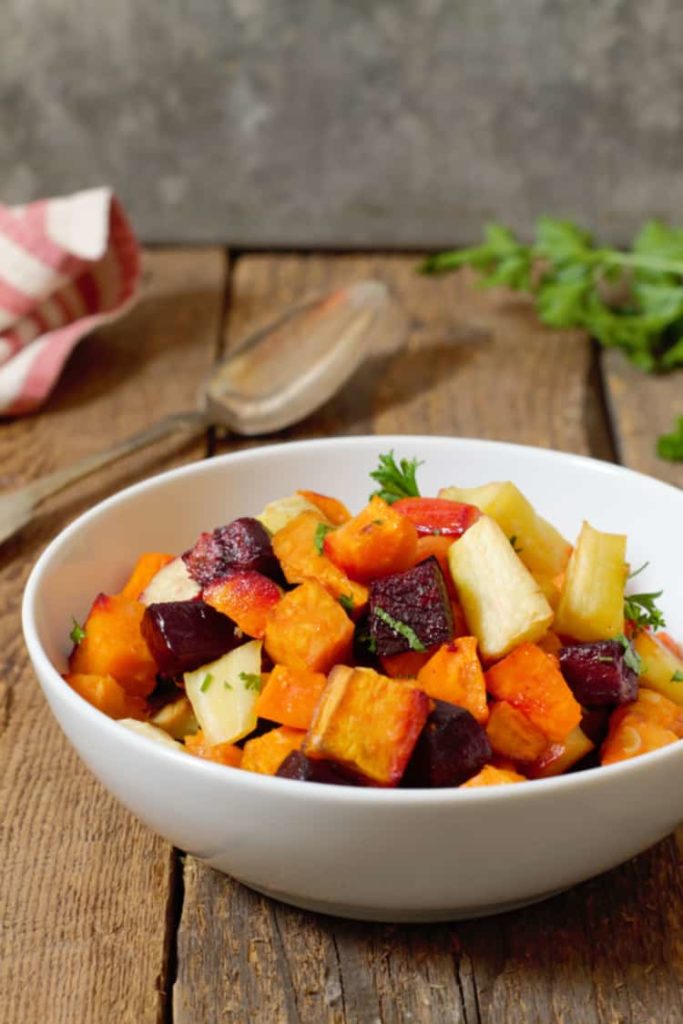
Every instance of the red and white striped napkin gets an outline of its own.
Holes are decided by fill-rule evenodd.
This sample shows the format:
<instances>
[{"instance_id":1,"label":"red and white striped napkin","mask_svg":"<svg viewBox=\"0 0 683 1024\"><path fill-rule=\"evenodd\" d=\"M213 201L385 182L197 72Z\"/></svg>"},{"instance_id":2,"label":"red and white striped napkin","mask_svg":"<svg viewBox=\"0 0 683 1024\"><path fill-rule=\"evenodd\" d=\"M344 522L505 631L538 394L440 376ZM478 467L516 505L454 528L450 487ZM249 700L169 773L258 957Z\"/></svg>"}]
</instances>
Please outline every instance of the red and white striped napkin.
<instances>
[{"instance_id":1,"label":"red and white striped napkin","mask_svg":"<svg viewBox=\"0 0 683 1024\"><path fill-rule=\"evenodd\" d=\"M133 302L140 276L140 247L120 204L108 188L95 188L69 196L37 201L24 206L10 207L0 204L0 416L22 415L37 408L49 394L75 344L94 328L121 315Z\"/></svg>"}]
</instances>

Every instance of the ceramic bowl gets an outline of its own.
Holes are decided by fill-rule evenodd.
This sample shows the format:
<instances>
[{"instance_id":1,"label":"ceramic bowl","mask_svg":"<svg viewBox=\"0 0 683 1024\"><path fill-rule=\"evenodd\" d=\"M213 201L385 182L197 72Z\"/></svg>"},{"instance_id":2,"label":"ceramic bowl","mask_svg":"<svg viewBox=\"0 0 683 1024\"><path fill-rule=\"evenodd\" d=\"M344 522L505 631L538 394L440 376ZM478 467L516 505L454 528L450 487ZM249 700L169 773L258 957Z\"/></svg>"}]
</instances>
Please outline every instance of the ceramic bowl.
<instances>
[{"instance_id":1,"label":"ceramic bowl","mask_svg":"<svg viewBox=\"0 0 683 1024\"><path fill-rule=\"evenodd\" d=\"M257 890L300 907L354 918L390 921L433 921L490 914L539 900L621 863L667 835L683 818L683 789L674 781L683 770L683 742L618 765L552 779L474 790L379 790L327 786L262 776L206 762L150 742L101 714L72 691L59 675L65 670L72 614L82 621L97 591L114 592L122 585L138 553L145 550L183 551L199 533L241 515L258 513L266 502L302 487L332 493L358 510L372 489L368 474L382 451L425 460L418 475L426 495L451 482L469 486L497 479L513 479L543 514L573 540L585 517L598 529L628 533L631 564L651 563L638 580L644 590L664 588L662 603L671 633L683 637L683 567L680 556L683 492L634 472L573 455L477 440L399 436L332 439L258 448L177 469L120 492L80 517L51 543L31 573L24 598L23 623L27 647L45 696L66 735L90 770L133 814L172 843Z\"/></svg>"}]
</instances>

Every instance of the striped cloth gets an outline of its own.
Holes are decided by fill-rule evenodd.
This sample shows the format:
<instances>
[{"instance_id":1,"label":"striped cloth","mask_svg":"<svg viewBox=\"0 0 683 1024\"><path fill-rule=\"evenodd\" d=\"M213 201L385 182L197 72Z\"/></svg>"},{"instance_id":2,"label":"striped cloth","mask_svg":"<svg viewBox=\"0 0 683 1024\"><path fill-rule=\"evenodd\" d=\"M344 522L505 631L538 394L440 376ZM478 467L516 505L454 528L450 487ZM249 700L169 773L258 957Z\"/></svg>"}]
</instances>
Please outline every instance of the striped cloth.
<instances>
[{"instance_id":1,"label":"striped cloth","mask_svg":"<svg viewBox=\"0 0 683 1024\"><path fill-rule=\"evenodd\" d=\"M50 393L68 356L78 341L96 327L121 315L134 300L140 276L140 255L138 243L119 202L107 188L95 188L66 197L42 200L18 207L0 206L0 416L20 415L36 409Z\"/></svg>"}]
</instances>

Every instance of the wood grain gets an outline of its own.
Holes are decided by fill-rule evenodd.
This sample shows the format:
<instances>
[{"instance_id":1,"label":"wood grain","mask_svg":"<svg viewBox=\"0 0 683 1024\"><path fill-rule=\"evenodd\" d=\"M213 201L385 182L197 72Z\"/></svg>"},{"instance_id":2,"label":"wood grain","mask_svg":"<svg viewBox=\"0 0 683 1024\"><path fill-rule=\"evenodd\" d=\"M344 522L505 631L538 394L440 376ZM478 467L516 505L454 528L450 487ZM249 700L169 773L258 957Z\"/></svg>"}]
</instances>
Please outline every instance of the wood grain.
<instances>
[{"instance_id":1,"label":"wood grain","mask_svg":"<svg viewBox=\"0 0 683 1024\"><path fill-rule=\"evenodd\" d=\"M41 695L24 652L18 617L21 594L28 571L46 541L77 512L133 479L205 452L205 442L183 448L166 447L142 454L87 481L53 503L35 524L0 551L0 786L2 870L0 874L0 1019L4 1022L153 1024L163 1012L167 944L166 925L173 851L117 805L87 773L59 731ZM0 460L3 486L13 485L115 441L169 411L194 404L198 385L216 353L227 270L221 250L188 251L146 255L143 299L125 320L84 341L69 363L57 388L42 414L3 425L0 434Z\"/></svg>"},{"instance_id":2,"label":"wood grain","mask_svg":"<svg viewBox=\"0 0 683 1024\"><path fill-rule=\"evenodd\" d=\"M366 925L315 916L264 899L188 858L185 873L185 899L178 939L178 979L174 992L175 1024L261 1022L292 1024L402 1024L406 1021L463 1024L647 1024L672 1023L683 1018L680 983L683 967L683 882L671 840L621 868L540 905L500 917L450 926L406 926ZM479 435L610 457L611 437L601 406L601 386L590 344L583 334L554 332L539 327L526 302L505 294L479 291L466 274L440 282L415 276L413 257L261 256L241 258L234 273L226 339L228 347L253 324L307 292L376 273L390 284L407 323L406 337L395 339L395 350L373 358L335 400L282 438L378 431Z\"/></svg>"}]
</instances>

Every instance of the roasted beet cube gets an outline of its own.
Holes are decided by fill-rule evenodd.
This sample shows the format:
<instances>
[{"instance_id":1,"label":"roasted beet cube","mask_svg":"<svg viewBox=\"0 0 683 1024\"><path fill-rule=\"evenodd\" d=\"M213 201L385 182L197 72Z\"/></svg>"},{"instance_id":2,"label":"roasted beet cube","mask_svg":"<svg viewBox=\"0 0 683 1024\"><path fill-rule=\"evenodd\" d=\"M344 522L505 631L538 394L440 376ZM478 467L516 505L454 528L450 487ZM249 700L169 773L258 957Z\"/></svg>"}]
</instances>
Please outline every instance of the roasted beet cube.
<instances>
[{"instance_id":1,"label":"roasted beet cube","mask_svg":"<svg viewBox=\"0 0 683 1024\"><path fill-rule=\"evenodd\" d=\"M202 533L193 548L182 556L193 579L203 586L207 586L215 580L223 576L231 569L258 571L268 576L279 578L280 574L279 564L273 552L269 534L262 524L254 518L242 517L225 526L218 527L211 533Z\"/></svg>"},{"instance_id":2,"label":"roasted beet cube","mask_svg":"<svg viewBox=\"0 0 683 1024\"><path fill-rule=\"evenodd\" d=\"M216 659L242 642L232 621L201 601L194 600L153 604L147 607L142 619L141 632L161 673L170 676L193 670Z\"/></svg>"},{"instance_id":3,"label":"roasted beet cube","mask_svg":"<svg viewBox=\"0 0 683 1024\"><path fill-rule=\"evenodd\" d=\"M419 737L403 779L403 785L414 787L442 787L459 786L478 773L492 757L492 750L485 731L469 711L464 708L436 699L434 708L430 714Z\"/></svg>"},{"instance_id":4,"label":"roasted beet cube","mask_svg":"<svg viewBox=\"0 0 683 1024\"><path fill-rule=\"evenodd\" d=\"M561 670L576 699L583 705L593 707L622 704L635 701L638 691L638 673L625 662L627 651L619 640L602 641L566 646L559 653Z\"/></svg>"},{"instance_id":5,"label":"roasted beet cube","mask_svg":"<svg viewBox=\"0 0 683 1024\"><path fill-rule=\"evenodd\" d=\"M409 570L384 577L373 582L370 589L369 630L377 655L383 657L397 654L412 650L423 650L449 641L453 634L453 623L452 612L442 571L435 557L430 557Z\"/></svg>"},{"instance_id":6,"label":"roasted beet cube","mask_svg":"<svg viewBox=\"0 0 683 1024\"><path fill-rule=\"evenodd\" d=\"M298 750L290 753L281 764L276 774L280 777L304 781L341 785L358 785L357 781L342 773L340 769L332 763L322 760L313 760Z\"/></svg>"}]
</instances>

